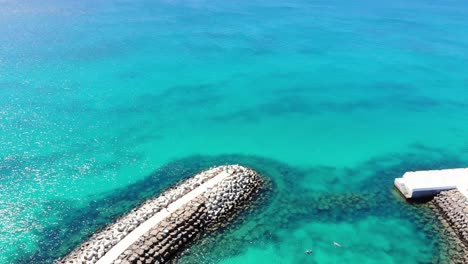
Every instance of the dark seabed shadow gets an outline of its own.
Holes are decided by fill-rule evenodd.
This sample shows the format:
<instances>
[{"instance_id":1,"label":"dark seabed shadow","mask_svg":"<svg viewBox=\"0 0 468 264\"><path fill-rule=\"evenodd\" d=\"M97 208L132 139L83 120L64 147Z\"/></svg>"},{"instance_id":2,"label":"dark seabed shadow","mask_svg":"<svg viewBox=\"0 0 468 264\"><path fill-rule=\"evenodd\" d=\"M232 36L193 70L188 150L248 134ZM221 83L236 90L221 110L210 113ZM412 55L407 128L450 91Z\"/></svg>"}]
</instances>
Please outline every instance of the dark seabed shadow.
<instances>
[{"instance_id":1,"label":"dark seabed shadow","mask_svg":"<svg viewBox=\"0 0 468 264\"><path fill-rule=\"evenodd\" d=\"M50 201L43 206L54 209L53 214L61 220L54 226L36 231L38 249L31 254L25 253L15 259L15 263L50 263L55 259L64 255L108 223L129 211L137 205L176 183L212 166L233 163L248 166L270 179L271 187L255 205L244 212L228 227L199 240L181 260L184 263L215 263L225 257L231 257L241 253L251 246L262 246L258 240L274 242L280 239L273 230L280 230L296 228L312 219L316 222L333 223L358 221L369 216L407 218L418 230L422 230L427 238L428 246L437 250L438 244L437 220L424 205L406 203L398 197L393 189L393 180L409 170L461 167L466 165L466 161L453 154L441 150L425 147L420 144L413 148L415 152L379 157L368 161L355 168L337 168L321 166L306 168L294 167L282 162L257 156L241 155L193 156L172 162L155 171L142 180L120 189L110 192L103 197L97 197L85 207L79 207L68 201ZM327 185L325 188L314 190L314 181ZM241 227L249 231L242 236L236 233ZM338 190L335 186L348 186ZM245 227L244 223L249 223L249 227ZM324 177L332 180L323 181ZM359 180L353 182L353 177ZM198 256L203 256L197 261Z\"/></svg>"}]
</instances>

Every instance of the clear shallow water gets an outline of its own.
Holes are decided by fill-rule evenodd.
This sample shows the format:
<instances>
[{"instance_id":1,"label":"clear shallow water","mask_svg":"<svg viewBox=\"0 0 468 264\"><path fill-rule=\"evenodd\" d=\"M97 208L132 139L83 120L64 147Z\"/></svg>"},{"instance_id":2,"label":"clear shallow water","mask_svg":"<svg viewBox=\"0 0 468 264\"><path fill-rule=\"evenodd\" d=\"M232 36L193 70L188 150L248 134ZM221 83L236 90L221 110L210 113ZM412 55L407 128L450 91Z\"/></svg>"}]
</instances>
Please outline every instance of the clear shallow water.
<instances>
[{"instance_id":1,"label":"clear shallow water","mask_svg":"<svg viewBox=\"0 0 468 264\"><path fill-rule=\"evenodd\" d=\"M114 1L1 1L0 26L0 262L46 263L64 253L98 228L171 183L212 165L234 162L251 166L272 179L274 187L268 201L254 214L246 215L221 237L214 235L197 244L181 262L254 263L260 260L272 263L424 263L444 258L433 221L424 209L406 204L392 191L392 180L407 170L457 167L467 165L468 63L468 8L463 1L398 1L390 3L331 1ZM315 251L309 257L302 253L307 247ZM338 249L331 246L333 240L344 246Z\"/></svg>"}]
</instances>

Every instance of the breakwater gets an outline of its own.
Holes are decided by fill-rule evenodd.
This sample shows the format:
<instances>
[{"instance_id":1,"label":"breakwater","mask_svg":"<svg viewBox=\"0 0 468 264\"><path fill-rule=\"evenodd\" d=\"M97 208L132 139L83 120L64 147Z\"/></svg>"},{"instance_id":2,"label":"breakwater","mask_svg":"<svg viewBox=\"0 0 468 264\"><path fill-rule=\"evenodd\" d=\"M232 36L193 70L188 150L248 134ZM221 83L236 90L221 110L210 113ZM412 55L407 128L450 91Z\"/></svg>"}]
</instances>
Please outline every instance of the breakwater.
<instances>
[{"instance_id":1,"label":"breakwater","mask_svg":"<svg viewBox=\"0 0 468 264\"><path fill-rule=\"evenodd\" d=\"M181 249L185 247L205 230L215 229L240 210L247 203L257 195L262 187L263 179L253 170L237 165L227 165L213 168L202 172L182 182L173 188L167 190L157 197L148 201L94 235L90 239L61 259L56 262L61 263L164 263L176 256Z\"/></svg>"},{"instance_id":2,"label":"breakwater","mask_svg":"<svg viewBox=\"0 0 468 264\"><path fill-rule=\"evenodd\" d=\"M444 191L435 196L430 203L430 207L439 215L439 219L444 228L445 235L449 241L450 245L447 249L447 255L450 257L451 263L468 263L468 198L458 190L454 189L455 190Z\"/></svg>"},{"instance_id":3,"label":"breakwater","mask_svg":"<svg viewBox=\"0 0 468 264\"><path fill-rule=\"evenodd\" d=\"M432 199L430 207L439 215L439 219L444 227L444 231L450 245L447 249L447 254L450 258L452 263L468 263L468 198L458 190L445 191L441 192Z\"/></svg>"},{"instance_id":4,"label":"breakwater","mask_svg":"<svg viewBox=\"0 0 468 264\"><path fill-rule=\"evenodd\" d=\"M423 171L414 171L406 172L402 177L394 179L394 186L406 199L417 200L432 198L427 204L437 215L437 217L443 228L440 234L444 241L441 251L443 257L453 263L468 264L468 190L466 186L468 185L468 168L458 168L456 169L433 170Z\"/></svg>"}]
</instances>

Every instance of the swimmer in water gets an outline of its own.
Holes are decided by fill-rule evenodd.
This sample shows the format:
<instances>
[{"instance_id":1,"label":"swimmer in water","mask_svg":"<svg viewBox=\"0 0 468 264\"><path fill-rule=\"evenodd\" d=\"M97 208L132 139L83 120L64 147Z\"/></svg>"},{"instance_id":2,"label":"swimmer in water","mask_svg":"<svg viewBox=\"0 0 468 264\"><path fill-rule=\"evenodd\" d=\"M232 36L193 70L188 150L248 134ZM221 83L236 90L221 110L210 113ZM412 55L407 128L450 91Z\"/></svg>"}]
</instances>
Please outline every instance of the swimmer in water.
<instances>
[{"instance_id":1,"label":"swimmer in water","mask_svg":"<svg viewBox=\"0 0 468 264\"><path fill-rule=\"evenodd\" d=\"M333 242L333 245L336 247L342 247L342 245L336 242Z\"/></svg>"},{"instance_id":2,"label":"swimmer in water","mask_svg":"<svg viewBox=\"0 0 468 264\"><path fill-rule=\"evenodd\" d=\"M308 249L304 252L306 255L309 255L313 253L313 251Z\"/></svg>"}]
</instances>

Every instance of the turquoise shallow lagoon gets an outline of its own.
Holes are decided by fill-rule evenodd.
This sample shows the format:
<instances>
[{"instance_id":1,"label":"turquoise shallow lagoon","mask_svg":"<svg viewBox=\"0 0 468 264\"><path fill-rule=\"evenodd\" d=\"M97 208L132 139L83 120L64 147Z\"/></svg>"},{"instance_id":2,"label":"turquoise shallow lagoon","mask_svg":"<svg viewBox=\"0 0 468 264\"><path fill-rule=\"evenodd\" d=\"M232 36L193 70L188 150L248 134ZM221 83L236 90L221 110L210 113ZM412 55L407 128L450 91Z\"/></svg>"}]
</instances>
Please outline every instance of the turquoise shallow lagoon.
<instances>
[{"instance_id":1,"label":"turquoise shallow lagoon","mask_svg":"<svg viewBox=\"0 0 468 264\"><path fill-rule=\"evenodd\" d=\"M466 167L468 162L468 5L463 0L327 1L316 0L190 1L22 1L2 0L0 11L0 263L49 263L83 241L94 231L172 183L208 167L232 162L250 166L271 179L272 188L252 211L244 214L229 228L208 236L197 243L179 260L183 263L443 263L447 261L444 239L438 235L438 224L424 206L405 203L392 188L393 179L408 170ZM341 248L333 247L333 240L343 244ZM309 248L315 252L311 255L302 253Z\"/></svg>"}]
</instances>

